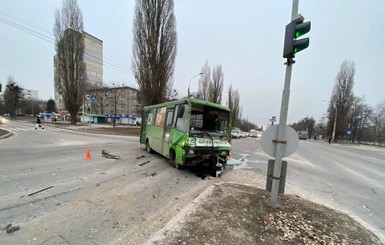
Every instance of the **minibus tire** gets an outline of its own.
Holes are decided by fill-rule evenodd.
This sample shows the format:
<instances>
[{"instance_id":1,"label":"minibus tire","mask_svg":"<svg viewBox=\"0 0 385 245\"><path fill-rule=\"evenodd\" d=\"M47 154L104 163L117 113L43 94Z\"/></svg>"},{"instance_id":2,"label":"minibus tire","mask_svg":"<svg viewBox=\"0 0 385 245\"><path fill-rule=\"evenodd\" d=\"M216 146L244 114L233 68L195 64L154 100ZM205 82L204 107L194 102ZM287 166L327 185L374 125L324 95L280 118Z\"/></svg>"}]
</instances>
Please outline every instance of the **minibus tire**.
<instances>
[{"instance_id":1,"label":"minibus tire","mask_svg":"<svg viewBox=\"0 0 385 245\"><path fill-rule=\"evenodd\" d=\"M175 153L173 150L171 150L170 155L170 165L175 168L179 170L180 170L184 167L183 166L177 163Z\"/></svg>"},{"instance_id":2,"label":"minibus tire","mask_svg":"<svg viewBox=\"0 0 385 245\"><path fill-rule=\"evenodd\" d=\"M153 151L150 146L149 141L148 139L146 142L146 150L148 153L152 153Z\"/></svg>"}]
</instances>

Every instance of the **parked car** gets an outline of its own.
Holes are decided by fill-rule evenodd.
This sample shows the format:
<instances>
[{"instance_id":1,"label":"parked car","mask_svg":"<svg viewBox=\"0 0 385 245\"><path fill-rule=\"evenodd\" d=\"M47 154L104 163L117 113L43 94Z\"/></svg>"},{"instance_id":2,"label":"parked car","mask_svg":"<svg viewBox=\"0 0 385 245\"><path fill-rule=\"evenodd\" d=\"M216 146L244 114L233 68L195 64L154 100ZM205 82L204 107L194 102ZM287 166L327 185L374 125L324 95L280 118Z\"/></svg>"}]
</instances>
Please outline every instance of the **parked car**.
<instances>
[{"instance_id":1,"label":"parked car","mask_svg":"<svg viewBox=\"0 0 385 245\"><path fill-rule=\"evenodd\" d=\"M247 138L248 134L247 136L247 133L242 131L240 134L240 137L243 138Z\"/></svg>"},{"instance_id":2,"label":"parked car","mask_svg":"<svg viewBox=\"0 0 385 245\"><path fill-rule=\"evenodd\" d=\"M241 138L241 130L237 129L233 129L231 133L231 137L234 139L238 139Z\"/></svg>"}]
</instances>

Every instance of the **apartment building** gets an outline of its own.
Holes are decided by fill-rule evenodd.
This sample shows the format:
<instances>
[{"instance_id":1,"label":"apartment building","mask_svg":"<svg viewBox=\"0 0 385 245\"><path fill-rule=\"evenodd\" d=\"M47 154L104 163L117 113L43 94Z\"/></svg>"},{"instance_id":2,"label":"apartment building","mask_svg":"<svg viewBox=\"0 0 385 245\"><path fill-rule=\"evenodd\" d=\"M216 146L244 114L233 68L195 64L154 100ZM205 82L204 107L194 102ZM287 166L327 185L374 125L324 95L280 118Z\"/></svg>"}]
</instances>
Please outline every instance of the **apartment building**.
<instances>
[{"instance_id":1,"label":"apartment building","mask_svg":"<svg viewBox=\"0 0 385 245\"><path fill-rule=\"evenodd\" d=\"M87 81L91 88L103 87L103 41L92 35L88 33L83 31L82 34L84 37L84 41L85 47L83 57L86 69ZM62 97L55 87L55 102L57 107L60 112L65 110L63 98Z\"/></svg>"},{"instance_id":2,"label":"apartment building","mask_svg":"<svg viewBox=\"0 0 385 245\"><path fill-rule=\"evenodd\" d=\"M142 109L141 100L141 95L139 90L135 88L128 86L120 86L118 87L110 87L112 88L104 87L100 88L92 89L88 91L87 99L85 107L86 107L85 112L93 114L104 115L111 117L118 116L127 116L140 117Z\"/></svg>"}]
</instances>

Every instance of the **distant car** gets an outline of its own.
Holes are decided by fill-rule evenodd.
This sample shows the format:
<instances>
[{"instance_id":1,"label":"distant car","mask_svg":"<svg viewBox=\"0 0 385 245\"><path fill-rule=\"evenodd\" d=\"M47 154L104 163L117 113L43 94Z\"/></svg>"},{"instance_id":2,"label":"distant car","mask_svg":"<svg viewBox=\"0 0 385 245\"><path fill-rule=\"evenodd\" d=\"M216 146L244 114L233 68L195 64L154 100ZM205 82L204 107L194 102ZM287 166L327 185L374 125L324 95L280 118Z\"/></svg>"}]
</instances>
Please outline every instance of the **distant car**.
<instances>
[{"instance_id":1,"label":"distant car","mask_svg":"<svg viewBox=\"0 0 385 245\"><path fill-rule=\"evenodd\" d=\"M234 139L238 139L241 138L241 130L237 129L233 129L231 133L231 137Z\"/></svg>"},{"instance_id":2,"label":"distant car","mask_svg":"<svg viewBox=\"0 0 385 245\"><path fill-rule=\"evenodd\" d=\"M301 130L297 131L299 139L307 140L309 136L308 135L308 131L306 130Z\"/></svg>"},{"instance_id":3,"label":"distant car","mask_svg":"<svg viewBox=\"0 0 385 245\"><path fill-rule=\"evenodd\" d=\"M246 132L241 132L240 134L240 138L247 138L247 136L248 136Z\"/></svg>"},{"instance_id":4,"label":"distant car","mask_svg":"<svg viewBox=\"0 0 385 245\"><path fill-rule=\"evenodd\" d=\"M0 124L5 124L6 123L6 119L1 116L0 117Z\"/></svg>"},{"instance_id":5,"label":"distant car","mask_svg":"<svg viewBox=\"0 0 385 245\"><path fill-rule=\"evenodd\" d=\"M255 129L251 129L249 133L250 137L254 137L254 138L258 137L257 131Z\"/></svg>"},{"instance_id":6,"label":"distant car","mask_svg":"<svg viewBox=\"0 0 385 245\"><path fill-rule=\"evenodd\" d=\"M263 133L262 131L257 131L257 137L261 137Z\"/></svg>"}]
</instances>

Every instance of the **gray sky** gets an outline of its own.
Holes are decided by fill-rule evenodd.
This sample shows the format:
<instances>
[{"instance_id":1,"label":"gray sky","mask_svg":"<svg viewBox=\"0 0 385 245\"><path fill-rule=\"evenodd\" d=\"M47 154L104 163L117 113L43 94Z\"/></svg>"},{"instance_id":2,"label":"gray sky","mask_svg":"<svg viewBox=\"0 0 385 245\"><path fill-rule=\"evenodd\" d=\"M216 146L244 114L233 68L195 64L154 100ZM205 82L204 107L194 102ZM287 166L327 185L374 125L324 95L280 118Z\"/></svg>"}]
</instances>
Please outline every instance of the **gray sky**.
<instances>
[{"instance_id":1,"label":"gray sky","mask_svg":"<svg viewBox=\"0 0 385 245\"><path fill-rule=\"evenodd\" d=\"M228 0L174 0L178 37L178 47L174 78L174 87L182 96L187 94L189 80L200 71L207 59L211 68L222 63L225 82L222 105L226 103L226 96L229 85L239 90L244 117L259 125L268 124L271 116L279 116L285 69L282 53L285 26L290 20L292 0L271 0L267 1L247 0L232 1ZM331 94L341 63L346 59L356 62L356 70L354 92L355 96L364 96L368 105L375 106L385 99L385 85L382 73L385 65L385 0L362 1L356 0L321 0L299 0L299 12L312 24L311 31L305 36L310 38L309 48L297 54L292 76L288 123L295 122L307 116L320 120L326 111ZM61 8L63 1L45 0L0 0L0 83L6 83L7 75L12 75L18 83L26 88L39 90L39 99L53 98L53 57L54 53L53 28L55 10ZM132 28L135 1L122 1L80 0L79 5L82 11L85 31L104 41L104 58L111 66L104 66L104 83L116 82L137 87L131 71L132 45ZM17 24L19 28L31 30L46 35L43 39L1 21L5 19ZM191 83L191 92L197 91L199 78L195 77ZM123 67L123 72L117 67Z\"/></svg>"}]
</instances>

